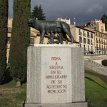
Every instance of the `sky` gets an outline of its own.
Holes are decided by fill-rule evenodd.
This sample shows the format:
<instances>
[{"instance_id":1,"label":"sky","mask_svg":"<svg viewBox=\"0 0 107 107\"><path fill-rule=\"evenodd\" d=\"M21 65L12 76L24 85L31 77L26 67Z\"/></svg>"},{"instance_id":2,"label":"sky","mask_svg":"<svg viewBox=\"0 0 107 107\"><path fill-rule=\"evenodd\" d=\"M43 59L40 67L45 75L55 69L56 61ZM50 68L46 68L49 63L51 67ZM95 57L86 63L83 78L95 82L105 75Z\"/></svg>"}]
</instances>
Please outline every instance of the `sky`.
<instances>
[{"instance_id":1,"label":"sky","mask_svg":"<svg viewBox=\"0 0 107 107\"><path fill-rule=\"evenodd\" d=\"M74 21L74 17L77 24L84 24L90 21L90 20L99 19L100 19L103 14L107 14L107 0L31 0L31 9L32 7L31 11L36 5L41 5L43 9L47 20L56 20L58 18L70 18L72 23ZM12 1L14 0L9 0L9 15L10 17L14 16L12 14L12 5L13 7Z\"/></svg>"}]
</instances>

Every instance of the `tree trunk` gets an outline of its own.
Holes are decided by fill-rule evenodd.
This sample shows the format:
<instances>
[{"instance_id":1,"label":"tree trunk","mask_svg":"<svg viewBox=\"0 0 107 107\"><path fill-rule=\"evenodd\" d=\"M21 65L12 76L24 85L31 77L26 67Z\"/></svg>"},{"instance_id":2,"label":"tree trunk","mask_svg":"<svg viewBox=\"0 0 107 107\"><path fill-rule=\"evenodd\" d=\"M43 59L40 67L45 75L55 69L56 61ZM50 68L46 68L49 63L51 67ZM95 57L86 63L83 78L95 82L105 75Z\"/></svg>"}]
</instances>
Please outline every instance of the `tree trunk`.
<instances>
[{"instance_id":1,"label":"tree trunk","mask_svg":"<svg viewBox=\"0 0 107 107\"><path fill-rule=\"evenodd\" d=\"M17 87L21 87L21 82L18 78L16 82L16 87L19 88Z\"/></svg>"}]
</instances>

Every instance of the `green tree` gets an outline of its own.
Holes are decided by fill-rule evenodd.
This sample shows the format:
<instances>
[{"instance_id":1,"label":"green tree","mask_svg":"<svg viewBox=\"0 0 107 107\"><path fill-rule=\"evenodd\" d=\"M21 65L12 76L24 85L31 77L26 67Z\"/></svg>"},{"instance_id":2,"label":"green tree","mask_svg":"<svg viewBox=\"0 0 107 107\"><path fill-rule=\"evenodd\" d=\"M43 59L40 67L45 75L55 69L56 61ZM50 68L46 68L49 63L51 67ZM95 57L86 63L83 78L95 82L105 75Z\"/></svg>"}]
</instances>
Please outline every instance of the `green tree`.
<instances>
[{"instance_id":1,"label":"green tree","mask_svg":"<svg viewBox=\"0 0 107 107\"><path fill-rule=\"evenodd\" d=\"M7 58L6 57L7 43L7 34L8 30L7 26L8 18L8 0L0 0L0 83L2 83L4 78L4 74L6 70L6 64L7 66L6 61Z\"/></svg>"},{"instance_id":2,"label":"green tree","mask_svg":"<svg viewBox=\"0 0 107 107\"><path fill-rule=\"evenodd\" d=\"M101 18L102 22L105 23L105 28L107 32L107 15L105 13Z\"/></svg>"},{"instance_id":3,"label":"green tree","mask_svg":"<svg viewBox=\"0 0 107 107\"><path fill-rule=\"evenodd\" d=\"M40 20L45 20L46 18L41 5L37 6L35 6L32 12L32 18L38 18Z\"/></svg>"},{"instance_id":4,"label":"green tree","mask_svg":"<svg viewBox=\"0 0 107 107\"><path fill-rule=\"evenodd\" d=\"M27 47L29 46L30 38L30 30L28 24L28 19L30 16L30 2L32 1L28 0L14 0L13 7L13 14L14 14L13 18L12 31L12 37L10 49L10 60L9 58L10 65L10 69L12 73L12 77L17 81L16 87L17 85L17 87L21 85L21 81L22 82L26 80L27 66Z\"/></svg>"}]
</instances>

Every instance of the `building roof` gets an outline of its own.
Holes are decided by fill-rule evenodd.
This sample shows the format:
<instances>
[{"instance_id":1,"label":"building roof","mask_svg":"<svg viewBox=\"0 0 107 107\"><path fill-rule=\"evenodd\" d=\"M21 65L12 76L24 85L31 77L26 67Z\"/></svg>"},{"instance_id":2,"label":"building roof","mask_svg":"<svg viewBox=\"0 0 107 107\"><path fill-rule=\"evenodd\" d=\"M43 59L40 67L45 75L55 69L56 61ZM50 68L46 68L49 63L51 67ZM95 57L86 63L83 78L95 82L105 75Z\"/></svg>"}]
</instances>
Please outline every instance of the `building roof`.
<instances>
[{"instance_id":1,"label":"building roof","mask_svg":"<svg viewBox=\"0 0 107 107\"><path fill-rule=\"evenodd\" d=\"M82 26L75 26L78 28L85 30L90 32L95 33L95 29L94 31L93 29Z\"/></svg>"}]
</instances>

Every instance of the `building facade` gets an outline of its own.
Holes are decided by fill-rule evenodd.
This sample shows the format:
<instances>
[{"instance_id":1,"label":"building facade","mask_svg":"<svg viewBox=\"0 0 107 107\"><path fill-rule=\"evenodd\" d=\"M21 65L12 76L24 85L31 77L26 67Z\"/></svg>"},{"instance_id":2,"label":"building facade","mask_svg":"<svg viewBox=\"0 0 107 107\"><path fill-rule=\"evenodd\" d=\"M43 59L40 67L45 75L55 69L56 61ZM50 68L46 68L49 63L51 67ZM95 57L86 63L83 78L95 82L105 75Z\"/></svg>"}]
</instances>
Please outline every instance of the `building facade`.
<instances>
[{"instance_id":1,"label":"building facade","mask_svg":"<svg viewBox=\"0 0 107 107\"><path fill-rule=\"evenodd\" d=\"M95 31L91 29L84 27L78 26L75 26L71 27L72 36L73 34L74 36L75 41L80 45L78 46L84 48L84 54L94 54L95 52L95 40L94 42L95 35Z\"/></svg>"},{"instance_id":2,"label":"building facade","mask_svg":"<svg viewBox=\"0 0 107 107\"><path fill-rule=\"evenodd\" d=\"M107 31L105 29L105 23L102 22L102 20L98 20L94 19L96 20L91 21L86 24L86 27L93 29L95 32L95 41L94 39L95 43L95 53L98 54L107 54Z\"/></svg>"},{"instance_id":3,"label":"building facade","mask_svg":"<svg viewBox=\"0 0 107 107\"><path fill-rule=\"evenodd\" d=\"M84 54L107 54L107 32L105 30L105 24L100 20L95 20L90 22L86 24L84 25L86 26L79 26L71 24L70 19L64 19L60 18L56 20L67 22L66 23L70 25L71 34L73 35L74 39L77 42L73 44L77 44L74 46L78 46L84 48ZM40 34L38 30L31 28L30 40L30 44L39 44L40 38ZM12 21L12 19L9 19L8 22L8 37L7 52L7 58L9 55L10 45L11 37ZM49 38L50 34L46 35L44 39L44 43L47 44L49 42ZM66 43L65 41L64 43Z\"/></svg>"},{"instance_id":4,"label":"building facade","mask_svg":"<svg viewBox=\"0 0 107 107\"><path fill-rule=\"evenodd\" d=\"M63 18L65 19L61 18L57 18L57 21L61 21L65 22L70 25L71 24L70 17L69 19Z\"/></svg>"},{"instance_id":5,"label":"building facade","mask_svg":"<svg viewBox=\"0 0 107 107\"><path fill-rule=\"evenodd\" d=\"M107 34L99 32L100 31L96 31L95 34L95 53L98 54L107 54Z\"/></svg>"},{"instance_id":6,"label":"building facade","mask_svg":"<svg viewBox=\"0 0 107 107\"><path fill-rule=\"evenodd\" d=\"M94 20L93 20L87 23L86 25L87 27L95 30L96 31L98 31L102 33L106 33L105 27L105 23L102 22L102 20L98 20L96 19Z\"/></svg>"}]
</instances>

